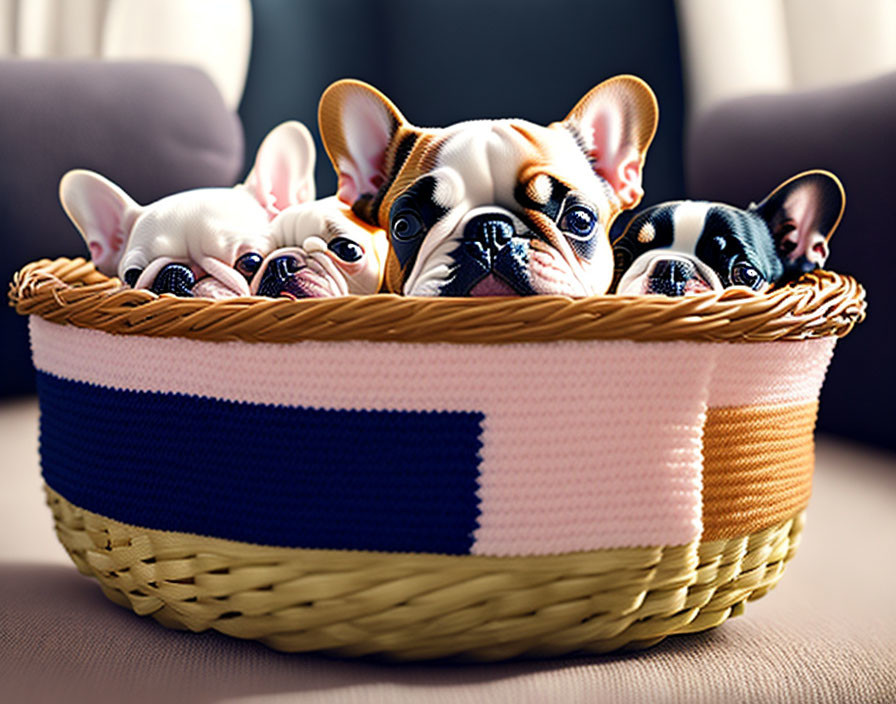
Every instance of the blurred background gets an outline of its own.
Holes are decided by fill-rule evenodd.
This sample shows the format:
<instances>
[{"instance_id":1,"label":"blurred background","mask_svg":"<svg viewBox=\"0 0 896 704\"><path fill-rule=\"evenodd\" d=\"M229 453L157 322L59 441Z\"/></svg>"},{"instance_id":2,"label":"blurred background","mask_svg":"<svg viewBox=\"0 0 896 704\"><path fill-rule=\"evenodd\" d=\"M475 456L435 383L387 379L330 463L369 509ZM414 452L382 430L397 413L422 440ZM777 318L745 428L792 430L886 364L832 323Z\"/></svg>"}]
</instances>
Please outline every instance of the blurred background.
<instances>
[{"instance_id":1,"label":"blurred background","mask_svg":"<svg viewBox=\"0 0 896 704\"><path fill-rule=\"evenodd\" d=\"M892 399L896 398L896 366L891 271L896 235L890 210L896 181L896 2L892 0L628 0L624 1L433 0L0 0L0 277L7 282L24 263L43 257L86 256L86 248L58 205L58 178L71 167L91 168L111 178L142 204L189 187L231 185L244 177L263 135L282 120L299 119L314 131L318 147L317 182L319 196L334 192L336 180L316 133L316 101L329 82L344 77L362 78L384 91L413 123L432 127L480 117L521 117L543 124L560 119L593 85L617 73L636 73L652 86L660 102L660 128L646 160L644 205L686 196L747 206L793 174L812 168L827 168L841 177L847 192L847 213L832 242L831 268L854 275L868 288L869 319L840 344L822 395L819 429L881 447L896 448ZM32 394L34 384L24 320L5 307L0 316L0 398Z\"/></svg>"}]
</instances>

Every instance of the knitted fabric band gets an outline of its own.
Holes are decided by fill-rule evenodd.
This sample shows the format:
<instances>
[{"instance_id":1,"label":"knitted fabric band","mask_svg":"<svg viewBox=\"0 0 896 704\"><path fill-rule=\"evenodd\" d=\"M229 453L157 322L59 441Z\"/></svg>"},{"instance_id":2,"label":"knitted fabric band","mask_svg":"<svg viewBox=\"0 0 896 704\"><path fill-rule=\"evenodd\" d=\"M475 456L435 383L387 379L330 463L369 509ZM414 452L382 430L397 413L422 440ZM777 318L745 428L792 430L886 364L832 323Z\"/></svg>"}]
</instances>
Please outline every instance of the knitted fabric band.
<instances>
[{"instance_id":1,"label":"knitted fabric band","mask_svg":"<svg viewBox=\"0 0 896 704\"><path fill-rule=\"evenodd\" d=\"M701 514L709 510L729 533L741 529L740 514L728 512L724 498L701 496L703 477L702 437L706 411L715 412L714 399L748 408L814 404L833 345L831 339L749 346L605 341L490 346L348 342L275 345L122 336L31 320L34 360L40 371L44 473L49 484L85 508L131 523L260 543L305 547L506 555L545 554L618 547L685 544L702 534ZM754 371L741 383L715 382L717 369ZM804 470L784 492L806 495ZM802 424L799 437L811 449L812 424ZM706 464L722 476L731 463ZM760 458L773 472L775 452ZM811 469L811 452L797 459ZM780 518L779 512L765 517L765 526Z\"/></svg>"}]
</instances>

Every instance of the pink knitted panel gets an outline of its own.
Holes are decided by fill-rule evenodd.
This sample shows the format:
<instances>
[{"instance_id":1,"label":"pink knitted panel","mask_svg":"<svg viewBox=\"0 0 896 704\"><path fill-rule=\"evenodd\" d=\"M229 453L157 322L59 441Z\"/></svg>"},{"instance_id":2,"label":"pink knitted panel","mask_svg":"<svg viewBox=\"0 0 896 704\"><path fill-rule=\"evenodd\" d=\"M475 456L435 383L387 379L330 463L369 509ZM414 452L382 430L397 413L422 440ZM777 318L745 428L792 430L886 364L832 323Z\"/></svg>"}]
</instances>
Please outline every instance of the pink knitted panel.
<instances>
[{"instance_id":1,"label":"pink knitted panel","mask_svg":"<svg viewBox=\"0 0 896 704\"><path fill-rule=\"evenodd\" d=\"M710 388L709 404L712 408L754 405L773 405L810 403L817 400L837 339L832 337L792 342L773 342L750 344L721 344L716 368Z\"/></svg>"},{"instance_id":2,"label":"pink knitted panel","mask_svg":"<svg viewBox=\"0 0 896 704\"><path fill-rule=\"evenodd\" d=\"M618 547L683 544L701 535L701 439L709 382L719 345L688 343L578 342L508 345L468 345L347 342L279 344L213 343L182 339L123 336L55 324L31 317L32 344L36 368L61 377L122 389L183 393L228 400L322 408L418 410L473 410L485 413L481 458L481 518L472 552L491 555L540 554Z\"/></svg>"}]
</instances>

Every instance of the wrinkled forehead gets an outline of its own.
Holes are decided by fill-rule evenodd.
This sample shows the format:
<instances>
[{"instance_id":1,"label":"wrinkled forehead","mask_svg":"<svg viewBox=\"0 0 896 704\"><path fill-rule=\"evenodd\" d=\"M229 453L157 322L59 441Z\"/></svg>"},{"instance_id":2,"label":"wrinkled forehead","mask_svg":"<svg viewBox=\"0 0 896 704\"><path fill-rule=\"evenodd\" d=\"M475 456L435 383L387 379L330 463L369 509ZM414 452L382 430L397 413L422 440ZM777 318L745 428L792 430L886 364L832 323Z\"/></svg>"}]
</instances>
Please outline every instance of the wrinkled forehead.
<instances>
[{"instance_id":1,"label":"wrinkled forehead","mask_svg":"<svg viewBox=\"0 0 896 704\"><path fill-rule=\"evenodd\" d=\"M575 190L598 201L606 198L606 182L594 173L586 155L573 134L561 122L545 127L522 120L483 120L460 123L447 128L425 131L418 139L386 198L390 202L421 178L432 174L438 181L453 180L451 187L456 197L462 194L464 203L470 207L492 204L512 207L517 186L541 174L547 174L570 190Z\"/></svg>"},{"instance_id":2,"label":"wrinkled forehead","mask_svg":"<svg viewBox=\"0 0 896 704\"><path fill-rule=\"evenodd\" d=\"M317 201L293 206L279 214L272 224L275 235L288 233L292 241L299 244L306 238L314 236L328 241L336 237L349 237L357 241L370 240L380 229L363 222L346 206L338 201L335 196Z\"/></svg>"}]
</instances>

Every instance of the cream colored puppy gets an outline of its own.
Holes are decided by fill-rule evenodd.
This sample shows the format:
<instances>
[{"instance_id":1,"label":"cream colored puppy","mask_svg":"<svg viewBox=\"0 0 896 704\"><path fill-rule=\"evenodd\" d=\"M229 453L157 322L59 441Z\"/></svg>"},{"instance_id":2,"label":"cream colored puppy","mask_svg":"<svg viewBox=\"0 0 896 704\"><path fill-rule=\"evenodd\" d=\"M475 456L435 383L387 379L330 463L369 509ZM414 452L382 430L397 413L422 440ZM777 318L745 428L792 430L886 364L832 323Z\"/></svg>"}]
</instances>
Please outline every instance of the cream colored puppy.
<instances>
[{"instance_id":1,"label":"cream colored puppy","mask_svg":"<svg viewBox=\"0 0 896 704\"><path fill-rule=\"evenodd\" d=\"M249 285L253 294L272 297L311 298L376 293L381 287L388 246L386 233L380 228L365 223L355 216L349 207L334 196L313 202L292 206L281 213L271 222L272 238L280 246L266 257Z\"/></svg>"}]
</instances>

